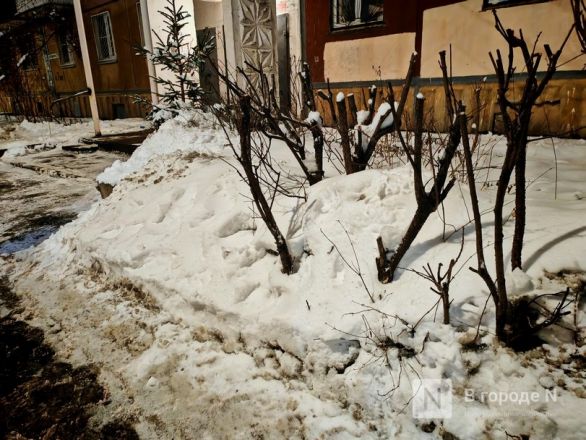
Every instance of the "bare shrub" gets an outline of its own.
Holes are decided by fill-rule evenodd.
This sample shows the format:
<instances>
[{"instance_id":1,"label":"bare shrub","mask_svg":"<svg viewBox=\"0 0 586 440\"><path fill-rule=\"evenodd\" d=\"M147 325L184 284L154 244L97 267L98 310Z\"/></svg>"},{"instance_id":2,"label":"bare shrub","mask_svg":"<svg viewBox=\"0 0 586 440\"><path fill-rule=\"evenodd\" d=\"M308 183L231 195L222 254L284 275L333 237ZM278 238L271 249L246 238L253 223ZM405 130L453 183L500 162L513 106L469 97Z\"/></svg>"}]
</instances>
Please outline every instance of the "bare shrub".
<instances>
[{"instance_id":1,"label":"bare shrub","mask_svg":"<svg viewBox=\"0 0 586 440\"><path fill-rule=\"evenodd\" d=\"M495 27L508 44L508 60L505 65L500 49L490 56L498 81L497 95L507 141L505 157L500 170L494 206L494 243L496 280L489 274L485 264L481 214L479 210L474 173L464 111L463 108L458 118L461 127L468 179L475 222L477 267L471 269L483 279L488 288L496 307L496 331L498 339L508 344L518 340L520 336L516 326L517 322L529 319L528 308L511 307L506 285L504 257L503 209L513 171L515 175L515 224L511 256L512 269L522 268L522 251L526 217L526 191L525 176L527 140L532 108L557 70L557 64L563 49L571 34L572 28L556 53L545 43L544 50L547 61L547 68L538 80L537 72L544 54L536 52L537 41L530 50L521 30L518 37L512 29L505 29L494 11ZM513 100L510 88L515 76L515 48L521 52L526 72L526 79L522 88L520 101ZM561 318L560 313L557 309L544 321L546 326L557 322ZM542 326L531 329L534 333ZM560 304L566 302L564 297Z\"/></svg>"},{"instance_id":2,"label":"bare shrub","mask_svg":"<svg viewBox=\"0 0 586 440\"><path fill-rule=\"evenodd\" d=\"M440 52L440 65L443 75L446 111L451 123L448 136L442 149L441 155L435 160L430 160L430 164L433 174L432 184L428 191L423 176L424 132L424 96L420 94L416 97L414 117L414 138L413 147L407 144L400 129L400 123L394 124L394 128L399 139L403 150L414 172L414 189L417 207L409 226L401 241L391 254L389 259L387 251L383 245L381 236L377 240L379 255L376 260L379 282L388 283L393 280L394 274L404 256L431 214L436 211L455 184L455 178L448 178L452 161L460 142L460 127L455 118L455 113L457 105L448 75L445 59L445 52ZM390 112L394 120L399 122L400 118L394 106L390 106ZM394 95L391 84L389 86L391 100ZM404 90L404 95L408 94Z\"/></svg>"},{"instance_id":3,"label":"bare shrub","mask_svg":"<svg viewBox=\"0 0 586 440\"><path fill-rule=\"evenodd\" d=\"M571 0L572 4L572 9L574 17L575 26L575 30L579 40L582 46L582 52L586 54L586 4L584 0Z\"/></svg>"},{"instance_id":4,"label":"bare shrub","mask_svg":"<svg viewBox=\"0 0 586 440\"><path fill-rule=\"evenodd\" d=\"M459 253L456 257L450 260L444 272L442 272L444 264L440 262L437 267L436 272L428 262L420 271L411 269L411 271L433 284L430 289L439 296L442 303L443 315L443 324L450 324L450 286L455 276L454 268L462 254L464 246L464 228L462 228L462 235Z\"/></svg>"},{"instance_id":5,"label":"bare shrub","mask_svg":"<svg viewBox=\"0 0 586 440\"><path fill-rule=\"evenodd\" d=\"M279 228L272 211L275 196L280 192L280 173L274 169L270 160L270 153L267 144L262 136L255 136L256 143L253 139L253 133L251 127L251 100L249 96L244 95L239 98L239 106L240 110L237 127L240 140L240 149L235 148L229 136L227 137L234 154L242 169L237 171L241 177L248 185L254 202L262 219L273 236L284 273L289 274L293 272L293 259L291 255L285 238ZM268 188L268 199L263 188L264 183L264 188Z\"/></svg>"}]
</instances>

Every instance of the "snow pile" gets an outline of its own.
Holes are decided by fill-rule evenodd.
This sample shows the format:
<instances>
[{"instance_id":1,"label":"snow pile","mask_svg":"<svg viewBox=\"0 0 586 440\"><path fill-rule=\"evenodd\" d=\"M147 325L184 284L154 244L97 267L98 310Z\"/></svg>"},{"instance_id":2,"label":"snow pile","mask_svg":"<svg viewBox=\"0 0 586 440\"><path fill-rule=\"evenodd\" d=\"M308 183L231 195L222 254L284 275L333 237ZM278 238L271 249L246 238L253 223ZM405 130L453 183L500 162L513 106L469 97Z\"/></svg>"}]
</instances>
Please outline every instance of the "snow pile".
<instances>
[{"instance_id":1,"label":"snow pile","mask_svg":"<svg viewBox=\"0 0 586 440\"><path fill-rule=\"evenodd\" d=\"M393 123L393 117L390 104L384 101L379 107L373 119L371 126L376 127L379 123L379 122L384 116L384 120L380 124L381 128L386 128L390 127ZM399 103L395 102L395 110L399 109L398 108L398 104Z\"/></svg>"},{"instance_id":2,"label":"snow pile","mask_svg":"<svg viewBox=\"0 0 586 440\"><path fill-rule=\"evenodd\" d=\"M207 155L222 155L226 144L225 134L218 125L213 115L196 110L181 110L179 114L163 123L156 132L146 139L127 161L117 161L96 178L100 182L115 185L122 179L143 168L151 159L176 152L194 152Z\"/></svg>"},{"instance_id":3,"label":"snow pile","mask_svg":"<svg viewBox=\"0 0 586 440\"><path fill-rule=\"evenodd\" d=\"M307 124L312 124L314 123L320 126L322 125L322 118L320 113L316 111L310 111L306 120Z\"/></svg>"},{"instance_id":4,"label":"snow pile","mask_svg":"<svg viewBox=\"0 0 586 440\"><path fill-rule=\"evenodd\" d=\"M586 356L586 349L549 346L520 355L496 345L492 336L493 306L483 312L488 293L479 278L468 269L476 252L467 205L455 188L445 202L446 224L439 215L432 216L402 262L404 268L421 269L427 262L434 268L459 254L461 236L451 225L466 225L464 249L451 290L452 327L441 325L433 307L438 299L427 281L402 268L391 285L378 284L374 260L377 255L376 238L380 235L389 249L398 244L414 212L412 173L408 166L387 170L370 170L347 176L330 177L310 188L307 202L277 196L273 209L299 267L292 276L282 275L272 236L251 211L248 189L230 166L236 163L222 151L224 142L212 125L198 119L190 129L174 118L146 141L124 168L121 164L103 174L119 183L110 197L101 201L30 254L19 279L23 291L35 292L36 276L56 282L55 292L40 292L33 298L66 323L60 336L67 347L91 344L84 356L99 362L110 372L110 389L123 389L131 396L143 430L155 414L166 437L183 428L195 438L265 435L272 438L504 438L505 432L537 438L586 438L586 429L579 415L585 407L583 382L551 367L552 363L572 364L572 354ZM543 270L586 269L583 253L586 241L583 217L586 201L575 197L576 191L586 191L586 157L583 144L564 142L558 149L559 181L551 169L551 145L544 142L532 144L528 157L528 213L524 272L513 273L510 282L515 293L556 291L561 285L543 277ZM449 379L452 385L453 415L445 417L413 418L410 402L419 379ZM488 393L538 393L527 405L494 399ZM285 145L275 144L275 162L285 164L292 160ZM474 335L481 315L484 323L477 351L465 347ZM482 211L487 210L495 189L486 184L480 192ZM497 138L492 162L501 157L505 143ZM545 390L556 389L557 401L544 401ZM504 234L510 240L514 222L507 221ZM492 182L494 175L479 172L478 180ZM586 324L583 312L577 316L581 326ZM486 235L491 236L488 216ZM482 172L495 173L490 166Z\"/></svg>"}]
</instances>

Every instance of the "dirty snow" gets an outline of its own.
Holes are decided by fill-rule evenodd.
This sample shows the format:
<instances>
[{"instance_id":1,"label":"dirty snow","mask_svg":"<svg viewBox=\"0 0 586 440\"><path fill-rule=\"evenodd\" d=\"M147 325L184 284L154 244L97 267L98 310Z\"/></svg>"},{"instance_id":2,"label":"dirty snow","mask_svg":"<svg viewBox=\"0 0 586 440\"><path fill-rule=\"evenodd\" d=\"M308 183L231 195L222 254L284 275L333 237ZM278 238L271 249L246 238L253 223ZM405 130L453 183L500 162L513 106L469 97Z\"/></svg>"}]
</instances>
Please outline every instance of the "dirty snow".
<instances>
[{"instance_id":1,"label":"dirty snow","mask_svg":"<svg viewBox=\"0 0 586 440\"><path fill-rule=\"evenodd\" d=\"M110 198L102 200L33 251L22 252L14 264L16 288L26 296L36 321L57 320L64 330L53 337L63 356L78 362L101 362L103 376L121 413L136 419L136 429L143 438L442 438L504 438L506 433L541 438L586 439L581 413L586 409L583 369L570 376L552 365L573 366L574 356L585 356L585 350L555 336L541 349L518 355L496 344L493 335L494 308L489 304L480 328L485 350L467 351L462 346L474 336L488 294L478 277L467 269L474 254L473 225L466 227L464 250L452 288L452 326L442 326L432 310L437 298L427 281L402 268L391 285L378 284L374 261L379 234L390 249L398 243L415 209L410 168L368 170L349 176L339 176L329 167L326 180L309 189L307 202L277 197L274 212L300 268L291 276L282 275L271 235L252 211L247 188L229 165L235 163L224 151L220 130L200 121L188 125L175 119L165 123L126 164L116 164L99 178L117 184ZM550 141L532 142L528 154L528 219L524 252L525 270L508 276L514 292L551 293L563 288L561 282L544 277L544 272L585 271L586 228L584 222L586 183L586 142L557 140L557 179ZM452 191L445 204L446 227L438 214L429 219L401 266L419 269L425 264L446 263L458 253L461 235L453 231L471 220L464 184ZM431 419L414 419L411 413L412 386L422 378L452 380L453 412L431 435L422 430ZM494 195L494 169L487 167L477 175L488 243L491 236L489 202ZM483 399L483 392L538 393L529 405ZM501 161L505 142L489 135L484 141L493 143L491 164ZM290 161L287 147L273 148L279 162ZM375 340L399 343L406 349L382 348ZM555 389L558 402L545 401L545 391ZM513 222L508 220L505 233L509 249ZM575 319L582 327L586 324L581 307ZM408 327L421 320L414 332ZM371 305L368 292L376 299Z\"/></svg>"},{"instance_id":2,"label":"dirty snow","mask_svg":"<svg viewBox=\"0 0 586 440\"><path fill-rule=\"evenodd\" d=\"M83 122L66 125L55 122L32 122L25 120L18 124L5 124L2 129L5 133L3 137L7 140L2 142L0 148L7 150L2 157L11 158L52 148L59 148L63 145L74 145L79 143L81 138L94 136L93 123L89 120ZM150 123L140 118L131 118L105 121L101 121L101 129L103 135L142 130L150 127Z\"/></svg>"}]
</instances>

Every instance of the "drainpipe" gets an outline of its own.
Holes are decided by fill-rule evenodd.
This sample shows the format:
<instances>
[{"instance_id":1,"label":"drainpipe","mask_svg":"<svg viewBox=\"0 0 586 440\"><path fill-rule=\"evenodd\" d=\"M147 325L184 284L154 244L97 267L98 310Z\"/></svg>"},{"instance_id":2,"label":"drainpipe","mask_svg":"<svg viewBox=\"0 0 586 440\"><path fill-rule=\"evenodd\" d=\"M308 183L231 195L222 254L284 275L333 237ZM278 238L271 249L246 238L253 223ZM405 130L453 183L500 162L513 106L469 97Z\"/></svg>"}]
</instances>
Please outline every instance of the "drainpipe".
<instances>
[{"instance_id":1,"label":"drainpipe","mask_svg":"<svg viewBox=\"0 0 586 440\"><path fill-rule=\"evenodd\" d=\"M140 6L145 48L151 53L153 52L152 38L151 31L147 0L140 0ZM158 90L157 88L155 67L151 57L147 54L146 58L150 84L151 96L153 106L157 105L159 101Z\"/></svg>"},{"instance_id":2,"label":"drainpipe","mask_svg":"<svg viewBox=\"0 0 586 440\"><path fill-rule=\"evenodd\" d=\"M43 45L42 46L43 59L47 75L47 80L51 94L51 97L53 100L56 99L56 91L53 72L52 70L51 61L49 58L48 42L46 34L44 25L41 25L41 33Z\"/></svg>"},{"instance_id":3,"label":"drainpipe","mask_svg":"<svg viewBox=\"0 0 586 440\"><path fill-rule=\"evenodd\" d=\"M95 89L94 85L90 59L85 30L81 5L80 0L73 0L74 7L81 52L83 64L87 87L89 88L91 92L89 96L90 108L92 116L95 134L96 137L102 136L101 135L99 114Z\"/></svg>"}]
</instances>

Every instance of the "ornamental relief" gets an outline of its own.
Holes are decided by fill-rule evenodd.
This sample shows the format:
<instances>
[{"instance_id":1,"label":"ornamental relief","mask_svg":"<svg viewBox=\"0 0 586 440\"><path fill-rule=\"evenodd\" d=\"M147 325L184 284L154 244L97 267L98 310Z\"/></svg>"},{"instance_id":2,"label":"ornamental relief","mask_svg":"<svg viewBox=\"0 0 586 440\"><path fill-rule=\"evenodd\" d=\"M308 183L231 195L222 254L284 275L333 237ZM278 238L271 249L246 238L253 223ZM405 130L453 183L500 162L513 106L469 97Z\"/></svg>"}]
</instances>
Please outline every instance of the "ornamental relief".
<instances>
[{"instance_id":1,"label":"ornamental relief","mask_svg":"<svg viewBox=\"0 0 586 440\"><path fill-rule=\"evenodd\" d=\"M243 68L245 72L249 75L254 85L258 87L259 77L247 64L247 63L261 69L269 75L275 71L274 51L273 42L273 22L270 2L266 0L239 0L241 10L240 29L242 44L241 48L242 52Z\"/></svg>"}]
</instances>

